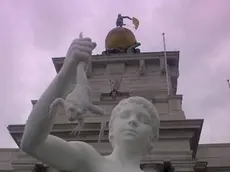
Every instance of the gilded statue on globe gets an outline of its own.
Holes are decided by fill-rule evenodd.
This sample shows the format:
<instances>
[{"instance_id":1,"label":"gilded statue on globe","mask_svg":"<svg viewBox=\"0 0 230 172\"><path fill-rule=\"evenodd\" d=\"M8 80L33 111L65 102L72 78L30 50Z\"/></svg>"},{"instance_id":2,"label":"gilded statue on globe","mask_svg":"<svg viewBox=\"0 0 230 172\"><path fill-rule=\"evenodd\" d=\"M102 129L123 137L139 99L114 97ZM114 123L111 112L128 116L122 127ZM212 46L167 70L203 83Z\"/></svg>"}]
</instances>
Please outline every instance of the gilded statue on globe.
<instances>
[{"instance_id":1,"label":"gilded statue on globe","mask_svg":"<svg viewBox=\"0 0 230 172\"><path fill-rule=\"evenodd\" d=\"M127 28L128 27L132 27L126 24L124 24L124 19L128 19L132 21L133 27L135 30L137 30L139 26L139 20L134 17L124 16L123 16L120 14L119 13L117 19L116 23L116 27L109 32L105 40L105 49L106 49L103 53L103 54L108 55L112 54L125 53L140 53L140 49L137 49L137 47L141 45L138 41L137 43L135 36L131 30ZM126 26L128 26L127 27L123 27Z\"/></svg>"}]
</instances>

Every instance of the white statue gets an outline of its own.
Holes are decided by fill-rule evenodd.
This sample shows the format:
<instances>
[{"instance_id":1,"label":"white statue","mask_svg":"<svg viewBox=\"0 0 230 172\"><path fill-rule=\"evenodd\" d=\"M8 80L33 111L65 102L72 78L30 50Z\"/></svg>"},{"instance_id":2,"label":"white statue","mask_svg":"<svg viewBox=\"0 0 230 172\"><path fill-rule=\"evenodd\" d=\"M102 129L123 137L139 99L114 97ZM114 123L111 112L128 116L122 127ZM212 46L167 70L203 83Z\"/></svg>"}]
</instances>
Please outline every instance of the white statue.
<instances>
[{"instance_id":1,"label":"white statue","mask_svg":"<svg viewBox=\"0 0 230 172\"><path fill-rule=\"evenodd\" d=\"M71 73L75 72L76 66L80 66L77 71L77 85L76 89L81 88L81 93L78 90L79 96L80 103L76 106L80 109L84 109L85 106L88 111L90 106L91 106L90 97L83 97L91 95L86 93L90 89L85 74L84 68L91 58L91 54L96 45L91 39L79 37L81 38L74 40L69 49L65 60L63 66L55 78L37 102L29 116L21 142L21 149L25 152L46 164L57 169L66 171L89 172L140 172L140 160L142 156L150 151L153 147L154 142L158 139L160 121L157 111L153 105L147 100L141 97L132 97L122 100L112 111L109 127L109 139L113 147L113 152L108 156L102 156L91 146L84 142L68 142L55 136L49 134L52 128L57 108L54 107L56 101L62 101L60 98L67 82L71 79ZM83 113L77 113L82 117ZM84 99L84 106L83 108L82 101Z\"/></svg>"}]
</instances>

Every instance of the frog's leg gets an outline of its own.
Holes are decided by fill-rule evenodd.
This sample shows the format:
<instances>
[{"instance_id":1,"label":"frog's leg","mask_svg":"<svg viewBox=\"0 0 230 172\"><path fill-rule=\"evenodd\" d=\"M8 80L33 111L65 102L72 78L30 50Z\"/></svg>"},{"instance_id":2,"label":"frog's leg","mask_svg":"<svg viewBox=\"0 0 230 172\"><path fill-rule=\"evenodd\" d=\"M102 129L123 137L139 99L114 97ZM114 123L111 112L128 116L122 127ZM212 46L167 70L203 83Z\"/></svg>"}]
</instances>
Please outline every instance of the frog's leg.
<instances>
[{"instance_id":1,"label":"frog's leg","mask_svg":"<svg viewBox=\"0 0 230 172\"><path fill-rule=\"evenodd\" d=\"M98 143L100 143L102 137L104 137L104 133L106 126L106 121L101 121L101 126L98 138Z\"/></svg>"},{"instance_id":2,"label":"frog's leg","mask_svg":"<svg viewBox=\"0 0 230 172\"><path fill-rule=\"evenodd\" d=\"M55 116L57 112L58 107L60 104L63 108L65 105L65 100L61 98L58 98L56 99L51 103L49 107L49 111L48 114L50 118L56 117Z\"/></svg>"},{"instance_id":3,"label":"frog's leg","mask_svg":"<svg viewBox=\"0 0 230 172\"><path fill-rule=\"evenodd\" d=\"M75 129L69 134L73 135L76 135L76 133L79 137L82 128L84 127L84 117L82 116L78 118L78 123L77 127L73 128Z\"/></svg>"},{"instance_id":4,"label":"frog's leg","mask_svg":"<svg viewBox=\"0 0 230 172\"><path fill-rule=\"evenodd\" d=\"M106 112L101 108L97 106L91 104L91 106L90 104L88 110L94 114L100 115L103 116L101 115L106 115Z\"/></svg>"}]
</instances>

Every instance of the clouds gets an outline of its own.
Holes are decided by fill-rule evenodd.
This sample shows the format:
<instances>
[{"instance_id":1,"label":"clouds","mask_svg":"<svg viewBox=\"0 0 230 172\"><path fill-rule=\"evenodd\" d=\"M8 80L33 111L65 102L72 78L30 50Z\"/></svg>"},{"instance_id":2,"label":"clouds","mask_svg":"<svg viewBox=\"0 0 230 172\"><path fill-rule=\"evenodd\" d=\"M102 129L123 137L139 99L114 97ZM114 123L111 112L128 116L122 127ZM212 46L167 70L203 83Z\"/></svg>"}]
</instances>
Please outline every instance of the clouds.
<instances>
[{"instance_id":1,"label":"clouds","mask_svg":"<svg viewBox=\"0 0 230 172\"><path fill-rule=\"evenodd\" d=\"M184 93L184 109L188 118L204 118L205 120L204 127L201 140L204 142L230 142L230 135L228 132L230 120L229 114L230 110L230 91L227 86L226 80L229 76L230 70L229 66L230 62L227 51L230 49L229 44L229 32L230 24L226 22L230 19L229 6L229 1L222 1L214 4L213 1L200 1L195 3L191 1L178 8L171 5L171 11L168 15L175 13L178 18L174 17L175 25L174 29L178 28L179 32L171 33L175 40L174 43L179 45L181 51L180 66L181 76L179 80L179 92ZM165 25L169 28L169 33L172 26L170 23ZM169 46L173 47L173 42L169 42ZM167 17L166 13L164 16Z\"/></svg>"},{"instance_id":2,"label":"clouds","mask_svg":"<svg viewBox=\"0 0 230 172\"><path fill-rule=\"evenodd\" d=\"M42 1L28 0L23 0L19 2L4 0L0 8L0 16L1 26L0 30L1 80L1 94L5 101L0 100L1 105L5 105L0 110L1 117L0 126L3 142L0 143L0 147L10 147L15 146L6 129L7 124L24 123L31 109L31 105L30 100L38 98L56 74L50 58L64 56L69 43L82 31L88 36L92 37L98 45L94 53L101 53L104 49L104 39L109 30L115 26L115 21L118 13L137 17L140 21L140 29L135 32L137 38L142 44L141 50L146 51L155 51L162 50L162 40L161 33L166 32L167 50L181 50L180 63L179 93L184 95L184 100L183 105L187 118L205 118L204 128L202 134L201 142L230 142L230 134L224 131L229 130L230 118L230 90L228 90L226 79L230 77L230 61L229 57L230 43L230 1L226 0L214 1L210 0L194 1L186 0L164 1L153 1L147 0L142 2L127 0L128 1L101 0L97 3L91 0L87 0L80 2L73 0L66 2L59 0Z\"/></svg>"}]
</instances>

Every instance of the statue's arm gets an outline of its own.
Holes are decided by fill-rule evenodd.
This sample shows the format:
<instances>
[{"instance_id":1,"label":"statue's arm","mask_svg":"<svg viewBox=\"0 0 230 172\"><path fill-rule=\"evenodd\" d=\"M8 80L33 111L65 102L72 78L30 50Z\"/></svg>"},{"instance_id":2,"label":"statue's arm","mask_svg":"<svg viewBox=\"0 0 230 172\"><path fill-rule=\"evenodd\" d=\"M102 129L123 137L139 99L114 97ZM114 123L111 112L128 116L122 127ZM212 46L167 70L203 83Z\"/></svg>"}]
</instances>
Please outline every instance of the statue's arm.
<instances>
[{"instance_id":1,"label":"statue's arm","mask_svg":"<svg viewBox=\"0 0 230 172\"><path fill-rule=\"evenodd\" d=\"M123 18L126 18L131 20L133 19L128 16L123 16Z\"/></svg>"},{"instance_id":2,"label":"statue's arm","mask_svg":"<svg viewBox=\"0 0 230 172\"><path fill-rule=\"evenodd\" d=\"M76 64L80 61L85 61L87 62L91 55L92 50L95 46L93 47L91 40L87 39L83 40L77 40L71 44L64 63L61 69L49 86L39 99L33 108L27 120L23 135L21 142L21 149L25 152L50 166L67 171L76 171L82 165L80 164L89 163L88 166L90 166L90 158L81 146L77 148L70 144L64 140L55 136L49 135L53 126L54 120L56 113L53 111L58 109L55 106L50 112L50 106L56 98L62 97L65 87L71 77L73 71L76 71ZM48 114L52 111L52 115ZM92 47L91 49L86 47Z\"/></svg>"},{"instance_id":3,"label":"statue's arm","mask_svg":"<svg viewBox=\"0 0 230 172\"><path fill-rule=\"evenodd\" d=\"M42 162L57 169L65 171L78 171L91 172L95 171L96 166L94 165L100 163L102 158L96 151L93 147L86 143L82 142L74 142L70 143L60 138L50 135L49 135L45 142L41 145L36 148L36 150L31 155L37 159L42 160Z\"/></svg>"},{"instance_id":4,"label":"statue's arm","mask_svg":"<svg viewBox=\"0 0 230 172\"><path fill-rule=\"evenodd\" d=\"M52 128L54 120L56 113L52 112L52 115L48 114L50 113L50 106L54 102L56 98L61 97L65 88L65 86L69 79L70 75L70 66L66 64L62 68L48 87L37 102L36 103L31 112L26 123L21 143L21 147L23 151L28 152L33 152L36 148L38 146L44 142L47 138Z\"/></svg>"}]
</instances>

